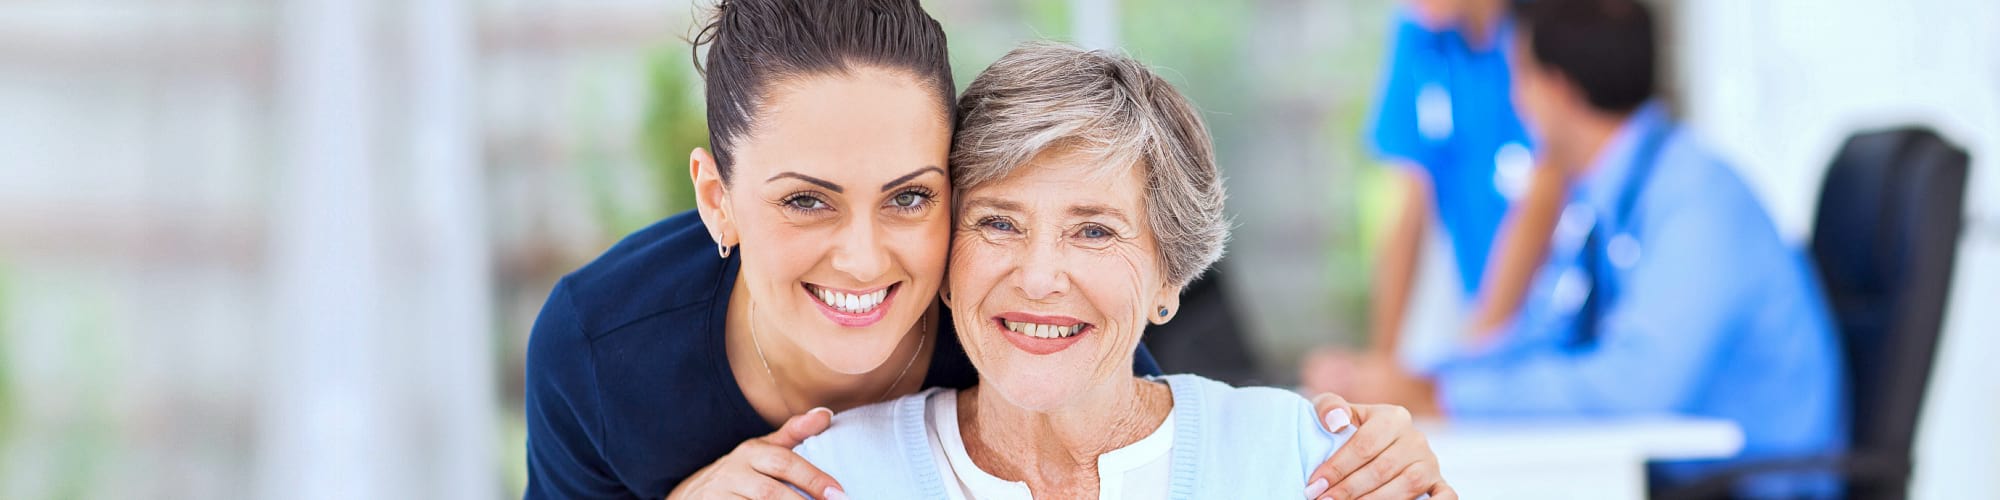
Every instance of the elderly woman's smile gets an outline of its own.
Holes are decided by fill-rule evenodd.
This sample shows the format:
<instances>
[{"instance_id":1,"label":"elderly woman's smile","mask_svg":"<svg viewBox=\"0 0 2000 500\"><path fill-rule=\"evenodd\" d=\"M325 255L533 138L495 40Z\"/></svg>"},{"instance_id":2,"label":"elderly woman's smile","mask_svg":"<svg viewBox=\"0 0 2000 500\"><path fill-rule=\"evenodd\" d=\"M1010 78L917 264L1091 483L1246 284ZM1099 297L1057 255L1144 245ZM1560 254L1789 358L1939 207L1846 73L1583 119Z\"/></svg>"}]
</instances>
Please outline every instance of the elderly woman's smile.
<instances>
[{"instance_id":1,"label":"elderly woman's smile","mask_svg":"<svg viewBox=\"0 0 2000 500\"><path fill-rule=\"evenodd\" d=\"M1131 355L1155 302L1178 294L1158 265L1157 247L1145 222L1144 169L1130 160L1076 147L1046 149L1004 175L964 191L950 254L949 303L967 328L961 330L965 349L987 385L1002 398L1026 408L1051 409L1130 380Z\"/></svg>"},{"instance_id":2,"label":"elderly woman's smile","mask_svg":"<svg viewBox=\"0 0 2000 500\"><path fill-rule=\"evenodd\" d=\"M1074 343L1082 332L1089 328L1089 324L1068 316L1053 316L1041 315L1025 312L1008 312L996 316L994 320L1011 334L1004 337L1021 349L1037 354L1047 354L1059 351Z\"/></svg>"}]
</instances>

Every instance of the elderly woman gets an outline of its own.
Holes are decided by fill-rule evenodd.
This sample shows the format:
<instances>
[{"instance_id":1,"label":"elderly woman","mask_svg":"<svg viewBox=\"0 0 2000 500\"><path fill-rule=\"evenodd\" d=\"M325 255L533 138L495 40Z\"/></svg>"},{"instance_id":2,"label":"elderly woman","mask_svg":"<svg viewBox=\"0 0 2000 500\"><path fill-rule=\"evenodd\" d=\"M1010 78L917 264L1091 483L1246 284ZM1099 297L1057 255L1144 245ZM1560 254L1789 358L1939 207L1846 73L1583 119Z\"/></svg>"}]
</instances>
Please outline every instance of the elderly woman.
<instances>
[{"instance_id":1,"label":"elderly woman","mask_svg":"<svg viewBox=\"0 0 2000 500\"><path fill-rule=\"evenodd\" d=\"M1223 188L1210 148L1210 136L1190 103L1163 80L1132 59L1052 44L1031 44L1007 54L976 79L961 98L951 163L957 202L945 300L980 382L969 390L934 389L841 413L827 432L806 442L796 451L839 480L855 498L1312 498L1328 491L1325 482L1303 482L1353 431L1329 434L1316 424L1312 405L1290 392L1265 388L1234 388L1190 374L1139 379L1128 369L1145 325L1173 319L1181 290L1221 256L1228 233ZM1436 471L1403 470L1411 478ZM1408 492L1393 484L1380 494Z\"/></svg>"}]
</instances>

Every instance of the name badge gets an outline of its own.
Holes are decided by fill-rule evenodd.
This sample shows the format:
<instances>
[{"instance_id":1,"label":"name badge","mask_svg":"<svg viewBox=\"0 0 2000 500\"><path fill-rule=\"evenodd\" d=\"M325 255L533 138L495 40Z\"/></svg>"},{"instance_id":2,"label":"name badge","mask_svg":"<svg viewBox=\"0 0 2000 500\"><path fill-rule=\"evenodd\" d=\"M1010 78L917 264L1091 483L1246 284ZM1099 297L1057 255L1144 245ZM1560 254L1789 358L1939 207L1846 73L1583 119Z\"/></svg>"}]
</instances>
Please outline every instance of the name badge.
<instances>
[{"instance_id":1,"label":"name badge","mask_svg":"<svg viewBox=\"0 0 2000 500\"><path fill-rule=\"evenodd\" d=\"M1440 84L1434 82L1425 84L1419 91L1415 104L1419 131L1427 139L1434 141L1441 141L1450 137L1453 132L1452 106L1449 92Z\"/></svg>"}]
</instances>

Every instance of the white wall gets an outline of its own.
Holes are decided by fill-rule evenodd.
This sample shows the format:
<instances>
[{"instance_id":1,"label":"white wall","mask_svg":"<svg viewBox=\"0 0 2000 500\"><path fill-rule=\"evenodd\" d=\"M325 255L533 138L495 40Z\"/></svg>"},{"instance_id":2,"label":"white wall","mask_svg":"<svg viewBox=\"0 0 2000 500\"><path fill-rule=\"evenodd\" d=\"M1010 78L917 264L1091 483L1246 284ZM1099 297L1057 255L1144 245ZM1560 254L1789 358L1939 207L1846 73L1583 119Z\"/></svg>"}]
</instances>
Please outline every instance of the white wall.
<instances>
[{"instance_id":1,"label":"white wall","mask_svg":"<svg viewBox=\"0 0 2000 500\"><path fill-rule=\"evenodd\" d=\"M1679 97L1691 125L1706 140L1734 160L1761 195L1786 235L1801 242L1806 237L1826 164L1843 139L1857 130L1909 123L1929 124L1970 152L1974 161L1967 196L1968 224L1961 249L1946 329L1918 433L1915 498L1933 498L2000 489L2000 435L2000 378L1982 364L2000 351L2000 281L2000 175L1995 175L2000 146L2000 3L1984 0L1914 0L1895 2L1868 0L1685 0L1674 3Z\"/></svg>"}]
</instances>

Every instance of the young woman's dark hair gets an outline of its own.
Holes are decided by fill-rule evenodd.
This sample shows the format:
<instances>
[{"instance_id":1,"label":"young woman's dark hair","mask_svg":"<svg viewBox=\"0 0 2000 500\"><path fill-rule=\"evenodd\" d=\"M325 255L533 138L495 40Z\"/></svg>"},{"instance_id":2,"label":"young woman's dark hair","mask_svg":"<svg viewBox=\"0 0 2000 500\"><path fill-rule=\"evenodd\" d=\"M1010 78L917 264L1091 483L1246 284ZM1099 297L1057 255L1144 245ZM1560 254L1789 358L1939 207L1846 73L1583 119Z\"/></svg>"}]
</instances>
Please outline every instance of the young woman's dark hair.
<instances>
[{"instance_id":1,"label":"young woman's dark hair","mask_svg":"<svg viewBox=\"0 0 2000 500\"><path fill-rule=\"evenodd\" d=\"M1635 109L1652 97L1655 91L1656 38L1652 15L1646 6L1636 0L1535 0L1517 6L1517 29L1530 43L1532 56L1544 65L1555 69L1577 85L1593 107L1604 111L1627 112Z\"/></svg>"},{"instance_id":2,"label":"young woman's dark hair","mask_svg":"<svg viewBox=\"0 0 2000 500\"><path fill-rule=\"evenodd\" d=\"M697 66L705 77L706 107L711 150L723 181L731 178L735 143L752 132L764 101L777 85L802 78L845 73L862 66L902 72L936 91L942 120L952 124L955 96L944 31L922 8L918 0L724 0L715 5L713 18L692 38Z\"/></svg>"}]
</instances>

